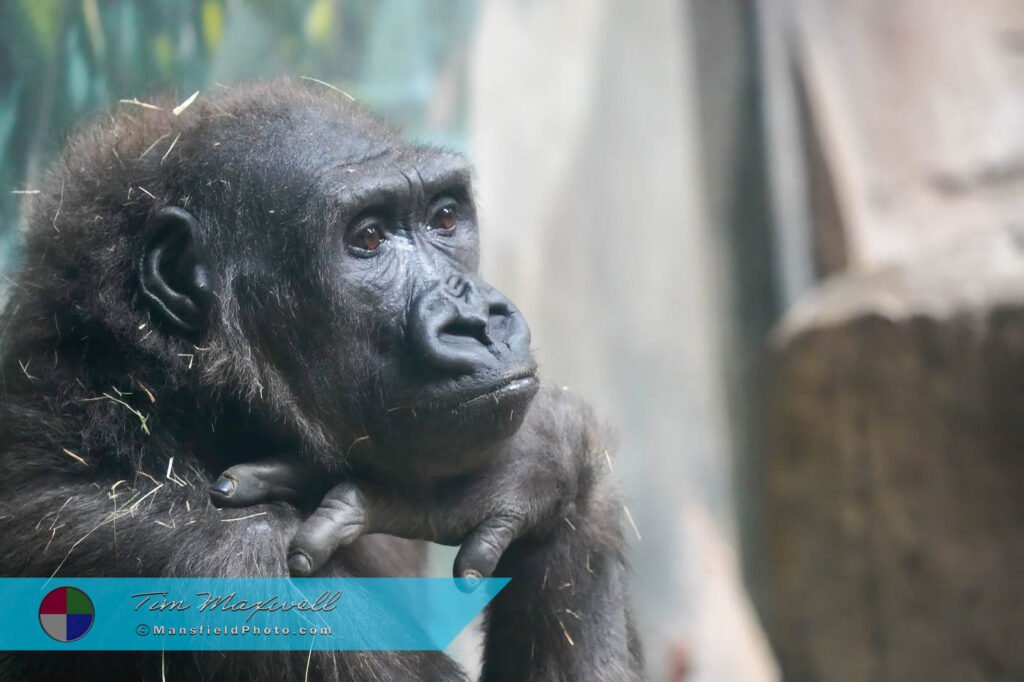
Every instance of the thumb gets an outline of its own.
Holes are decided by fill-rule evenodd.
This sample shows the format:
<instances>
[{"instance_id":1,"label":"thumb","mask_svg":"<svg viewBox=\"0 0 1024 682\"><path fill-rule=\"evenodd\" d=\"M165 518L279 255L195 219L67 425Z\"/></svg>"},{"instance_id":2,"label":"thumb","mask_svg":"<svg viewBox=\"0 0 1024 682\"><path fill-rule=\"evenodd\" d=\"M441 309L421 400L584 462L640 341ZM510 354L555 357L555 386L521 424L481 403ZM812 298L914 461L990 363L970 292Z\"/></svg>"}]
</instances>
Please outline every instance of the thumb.
<instances>
[{"instance_id":1,"label":"thumb","mask_svg":"<svg viewBox=\"0 0 1024 682\"><path fill-rule=\"evenodd\" d=\"M517 515L506 514L492 517L486 520L474 529L463 542L454 562L454 577L467 579L465 586L471 590L475 589L480 579L492 575L499 561L512 542L521 535L525 528L525 518Z\"/></svg>"}]
</instances>

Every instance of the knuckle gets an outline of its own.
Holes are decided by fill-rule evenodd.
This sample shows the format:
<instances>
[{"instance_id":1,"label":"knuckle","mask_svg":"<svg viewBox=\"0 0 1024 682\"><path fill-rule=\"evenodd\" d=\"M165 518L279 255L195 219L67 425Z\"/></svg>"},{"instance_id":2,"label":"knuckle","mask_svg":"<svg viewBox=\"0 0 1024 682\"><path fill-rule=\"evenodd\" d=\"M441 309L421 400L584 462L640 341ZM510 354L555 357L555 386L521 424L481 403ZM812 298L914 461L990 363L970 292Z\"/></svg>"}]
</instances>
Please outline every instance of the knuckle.
<instances>
[{"instance_id":1,"label":"knuckle","mask_svg":"<svg viewBox=\"0 0 1024 682\"><path fill-rule=\"evenodd\" d=\"M348 534L363 527L367 521L366 512L360 492L349 486L333 491L328 495L310 518L318 519L327 525L335 532Z\"/></svg>"},{"instance_id":2,"label":"knuckle","mask_svg":"<svg viewBox=\"0 0 1024 682\"><path fill-rule=\"evenodd\" d=\"M481 541L493 546L500 551L519 535L526 522L525 514L520 509L510 509L493 518L482 527L480 535Z\"/></svg>"},{"instance_id":3,"label":"knuckle","mask_svg":"<svg viewBox=\"0 0 1024 682\"><path fill-rule=\"evenodd\" d=\"M308 531L302 530L295 535L288 546L288 553L301 552L309 556L313 556L317 553L315 550L319 545Z\"/></svg>"},{"instance_id":4,"label":"knuckle","mask_svg":"<svg viewBox=\"0 0 1024 682\"><path fill-rule=\"evenodd\" d=\"M323 501L321 509L336 514L343 515L350 517L353 515L362 515L364 507L361 493L356 489L350 486L338 487L328 495Z\"/></svg>"},{"instance_id":5,"label":"knuckle","mask_svg":"<svg viewBox=\"0 0 1024 682\"><path fill-rule=\"evenodd\" d=\"M488 562L497 562L505 552L505 547L492 532L484 531L477 533L475 541L463 560L463 563L474 563L474 559L478 561L482 560Z\"/></svg>"},{"instance_id":6,"label":"knuckle","mask_svg":"<svg viewBox=\"0 0 1024 682\"><path fill-rule=\"evenodd\" d=\"M504 552L504 546L495 534L491 531L486 531L478 534L476 546L477 553L492 558L498 558Z\"/></svg>"}]
</instances>

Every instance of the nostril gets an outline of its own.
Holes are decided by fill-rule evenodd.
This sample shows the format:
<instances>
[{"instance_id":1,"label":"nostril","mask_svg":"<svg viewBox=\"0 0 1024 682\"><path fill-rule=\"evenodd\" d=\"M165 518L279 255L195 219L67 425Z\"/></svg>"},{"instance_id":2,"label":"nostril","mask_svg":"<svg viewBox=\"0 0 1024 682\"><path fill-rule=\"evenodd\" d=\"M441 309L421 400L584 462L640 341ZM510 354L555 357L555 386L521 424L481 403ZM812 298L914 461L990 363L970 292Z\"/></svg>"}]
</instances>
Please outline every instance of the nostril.
<instances>
[{"instance_id":1,"label":"nostril","mask_svg":"<svg viewBox=\"0 0 1024 682\"><path fill-rule=\"evenodd\" d=\"M504 302L499 302L490 304L488 312L489 317L507 317L511 316L511 310L508 304Z\"/></svg>"},{"instance_id":2,"label":"nostril","mask_svg":"<svg viewBox=\"0 0 1024 682\"><path fill-rule=\"evenodd\" d=\"M491 345L491 340L488 335L487 324L483 320L475 319L458 318L443 325L439 331L439 335L444 336L444 335L470 338L474 339L483 345Z\"/></svg>"},{"instance_id":3,"label":"nostril","mask_svg":"<svg viewBox=\"0 0 1024 682\"><path fill-rule=\"evenodd\" d=\"M513 311L510 305L505 302L496 302L489 305L488 312L488 330L491 338L496 341L503 342L507 340L511 333L511 328L513 325Z\"/></svg>"}]
</instances>

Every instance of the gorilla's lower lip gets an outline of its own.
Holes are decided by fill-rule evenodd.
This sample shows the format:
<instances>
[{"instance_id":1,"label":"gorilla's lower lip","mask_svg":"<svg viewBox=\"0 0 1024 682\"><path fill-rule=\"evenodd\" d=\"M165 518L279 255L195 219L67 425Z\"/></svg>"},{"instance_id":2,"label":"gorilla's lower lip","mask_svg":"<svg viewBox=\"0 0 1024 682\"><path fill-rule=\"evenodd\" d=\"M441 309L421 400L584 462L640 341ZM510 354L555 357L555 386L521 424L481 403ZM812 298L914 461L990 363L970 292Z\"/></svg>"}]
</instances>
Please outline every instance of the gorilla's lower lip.
<instances>
[{"instance_id":1,"label":"gorilla's lower lip","mask_svg":"<svg viewBox=\"0 0 1024 682\"><path fill-rule=\"evenodd\" d=\"M531 374L514 378L488 390L458 403L456 407L469 407L484 401L491 401L498 402L505 398L514 396L521 393L535 390L539 383L537 377Z\"/></svg>"},{"instance_id":2,"label":"gorilla's lower lip","mask_svg":"<svg viewBox=\"0 0 1024 682\"><path fill-rule=\"evenodd\" d=\"M416 418L416 414L433 413L462 412L490 404L497 405L523 397L530 397L539 389L539 380L536 375L536 367L529 367L498 377L489 382L485 381L476 382L468 386L452 387L444 385L426 388L422 391L397 401L399 406L391 408L387 411L397 417L407 413Z\"/></svg>"}]
</instances>

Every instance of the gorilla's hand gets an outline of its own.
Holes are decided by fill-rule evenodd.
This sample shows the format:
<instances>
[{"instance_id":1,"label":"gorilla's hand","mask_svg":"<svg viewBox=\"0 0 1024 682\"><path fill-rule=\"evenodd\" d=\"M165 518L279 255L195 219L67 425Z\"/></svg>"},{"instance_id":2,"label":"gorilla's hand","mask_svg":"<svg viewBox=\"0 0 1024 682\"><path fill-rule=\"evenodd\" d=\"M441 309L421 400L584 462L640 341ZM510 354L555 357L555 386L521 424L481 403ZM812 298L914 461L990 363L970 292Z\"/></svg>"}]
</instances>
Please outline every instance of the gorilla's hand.
<instances>
[{"instance_id":1,"label":"gorilla's hand","mask_svg":"<svg viewBox=\"0 0 1024 682\"><path fill-rule=\"evenodd\" d=\"M455 577L475 578L491 576L507 548L518 539L543 542L557 527L571 528L579 522L577 504L581 496L580 481L586 481L588 490L596 479L593 467L607 467L591 412L576 397L556 389L545 389L537 396L520 431L497 450L487 469L455 480L446 480L412 491L403 488L346 480L334 486L296 534L290 545L288 565L293 575L308 576L321 569L337 549L366 534L379 533L461 546L454 564ZM271 460L237 465L225 471L210 492L215 504L222 506L246 506L274 500L297 500L309 497L312 480L295 460Z\"/></svg>"},{"instance_id":2,"label":"gorilla's hand","mask_svg":"<svg viewBox=\"0 0 1024 682\"><path fill-rule=\"evenodd\" d=\"M418 481L416 492L392 482L385 485L349 480L336 484L298 530L289 547L289 570L297 576L313 575L323 568L337 549L368 533L383 533L461 546L453 572L472 586L474 579L495 574L514 578L489 605L481 680L601 679L638 681L643 678L638 641L626 607L628 579L621 528L625 510L609 477L610 461L590 409L570 392L545 388L538 393L520 429L486 459L488 466L475 473L433 482ZM211 493L217 504L239 506L275 499L291 499L302 506L319 497L315 484L295 463L273 461L235 466L228 470Z\"/></svg>"}]
</instances>

